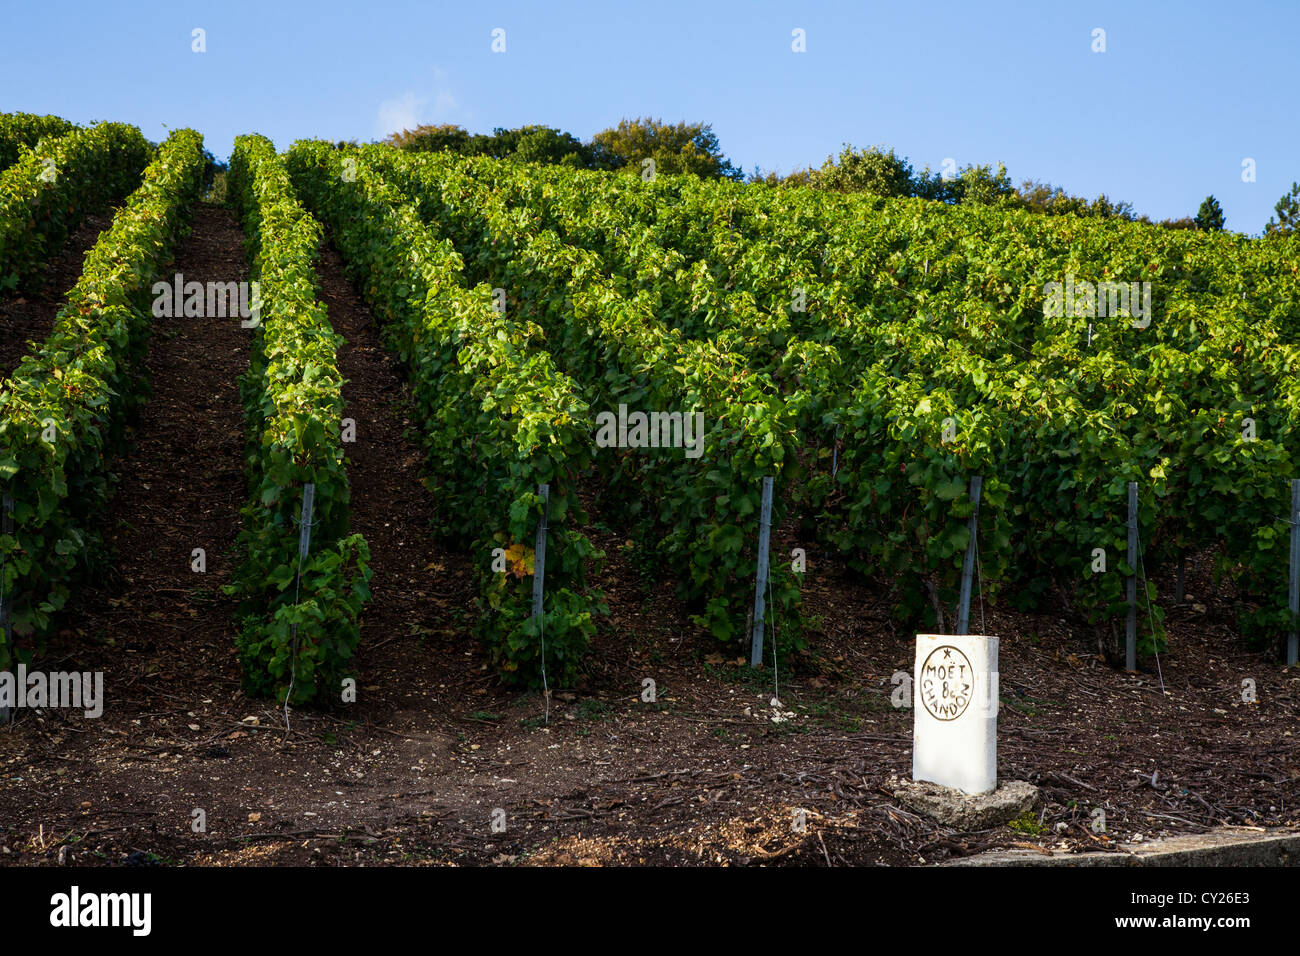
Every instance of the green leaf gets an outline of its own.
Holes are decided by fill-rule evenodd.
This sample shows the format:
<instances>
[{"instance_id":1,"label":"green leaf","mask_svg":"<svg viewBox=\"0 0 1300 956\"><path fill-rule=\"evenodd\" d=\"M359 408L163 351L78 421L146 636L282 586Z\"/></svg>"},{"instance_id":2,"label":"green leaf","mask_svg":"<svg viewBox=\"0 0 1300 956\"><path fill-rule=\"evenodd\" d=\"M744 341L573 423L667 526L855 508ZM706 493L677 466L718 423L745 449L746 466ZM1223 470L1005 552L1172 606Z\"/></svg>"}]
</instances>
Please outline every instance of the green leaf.
<instances>
[{"instance_id":1,"label":"green leaf","mask_svg":"<svg viewBox=\"0 0 1300 956\"><path fill-rule=\"evenodd\" d=\"M956 479L951 479L940 483L935 488L935 495L942 501L951 501L959 497L968 490L966 483Z\"/></svg>"}]
</instances>

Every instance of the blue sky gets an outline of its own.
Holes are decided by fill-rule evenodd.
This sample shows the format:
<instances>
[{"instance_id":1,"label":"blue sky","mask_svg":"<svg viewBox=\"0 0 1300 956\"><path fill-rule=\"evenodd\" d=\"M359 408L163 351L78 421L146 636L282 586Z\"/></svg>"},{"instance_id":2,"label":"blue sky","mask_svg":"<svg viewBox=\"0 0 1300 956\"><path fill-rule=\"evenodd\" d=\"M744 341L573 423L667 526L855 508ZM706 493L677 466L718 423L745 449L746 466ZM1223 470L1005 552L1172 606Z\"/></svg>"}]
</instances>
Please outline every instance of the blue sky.
<instances>
[{"instance_id":1,"label":"blue sky","mask_svg":"<svg viewBox=\"0 0 1300 956\"><path fill-rule=\"evenodd\" d=\"M477 132L532 123L555 126L585 138L632 115L710 122L733 163L783 172L821 162L843 144L893 146L917 167L1005 162L1014 181L1036 177L1089 197L1103 192L1157 218L1193 215L1207 193L1220 199L1230 229L1259 233L1280 196L1300 177L1300 127L1295 106L1300 4L1294 0L1253 2L935 2L608 2L422 3L355 0L101 3L39 0L6 4L0 48L0 109L56 113L74 120L111 119L132 122L156 140L170 127L194 126L222 159L238 133L260 131L282 148L298 137L374 140L404 125L451 121ZM206 30L206 53L191 52L193 28ZM492 29L505 29L506 52L492 53ZM806 31L806 53L790 49L795 28ZM1241 181L1245 159L1255 160L1256 182ZM1106 52L1092 52L1096 28L1105 30Z\"/></svg>"}]
</instances>

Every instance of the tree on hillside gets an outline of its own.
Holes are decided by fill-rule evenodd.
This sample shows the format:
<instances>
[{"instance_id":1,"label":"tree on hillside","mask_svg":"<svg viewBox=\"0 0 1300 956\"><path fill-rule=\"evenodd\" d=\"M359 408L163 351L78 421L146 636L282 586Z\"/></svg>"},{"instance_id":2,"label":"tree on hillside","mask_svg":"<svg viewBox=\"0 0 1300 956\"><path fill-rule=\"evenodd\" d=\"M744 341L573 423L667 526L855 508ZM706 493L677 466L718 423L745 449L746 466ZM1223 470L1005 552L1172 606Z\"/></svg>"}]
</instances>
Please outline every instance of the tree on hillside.
<instances>
[{"instance_id":1,"label":"tree on hillside","mask_svg":"<svg viewBox=\"0 0 1300 956\"><path fill-rule=\"evenodd\" d=\"M657 119L620 120L619 126L596 133L591 142L594 166L607 169L624 169L637 173L641 172L644 160L653 158L656 172L666 174L690 173L707 178L743 179L743 171L734 167L722 154L718 138L709 124L687 123L666 124Z\"/></svg>"},{"instance_id":2,"label":"tree on hillside","mask_svg":"<svg viewBox=\"0 0 1300 956\"><path fill-rule=\"evenodd\" d=\"M460 126L446 124L434 126L423 126L393 134L385 140L386 144L412 151L435 151L548 164L561 164L584 168L593 167L593 149L571 134L554 128L538 125L529 125L515 129L495 128L492 134L471 134Z\"/></svg>"},{"instance_id":3,"label":"tree on hillside","mask_svg":"<svg viewBox=\"0 0 1300 956\"><path fill-rule=\"evenodd\" d=\"M1070 195L1061 187L1045 182L1024 180L1017 191L1023 206L1032 212L1051 215L1069 214L1087 215L1089 210L1089 202L1081 197Z\"/></svg>"},{"instance_id":4,"label":"tree on hillside","mask_svg":"<svg viewBox=\"0 0 1300 956\"><path fill-rule=\"evenodd\" d=\"M594 156L592 147L566 132L543 126L528 126L514 131L497 131L498 136L517 134L511 156L516 160L526 162L563 165L578 168L592 168Z\"/></svg>"},{"instance_id":5,"label":"tree on hillside","mask_svg":"<svg viewBox=\"0 0 1300 956\"><path fill-rule=\"evenodd\" d=\"M915 197L934 201L950 203L954 200L949 187L952 177L946 178L940 173L932 173L928 165L922 171L914 175L911 195Z\"/></svg>"},{"instance_id":6,"label":"tree on hillside","mask_svg":"<svg viewBox=\"0 0 1300 956\"><path fill-rule=\"evenodd\" d=\"M967 165L960 170L956 178L947 182L947 190L952 202L967 204L992 205L1018 205L1018 197L1004 165L999 163L996 172L988 165Z\"/></svg>"},{"instance_id":7,"label":"tree on hillside","mask_svg":"<svg viewBox=\"0 0 1300 956\"><path fill-rule=\"evenodd\" d=\"M441 152L446 151L466 155L475 153L473 138L468 131L458 125L450 124L422 125L413 130L404 129L399 133L394 133L384 140L386 144L406 150L421 152Z\"/></svg>"},{"instance_id":8,"label":"tree on hillside","mask_svg":"<svg viewBox=\"0 0 1300 956\"><path fill-rule=\"evenodd\" d=\"M948 178L927 169L915 174L909 161L891 149L880 146L857 150L847 143L838 157L828 157L820 169L811 172L809 184L817 188L842 192L868 192L885 197L915 197L950 203L968 203L990 205L1016 205L1020 201L1004 166L1000 163L995 171L991 165L966 165L954 176Z\"/></svg>"},{"instance_id":9,"label":"tree on hillside","mask_svg":"<svg viewBox=\"0 0 1300 956\"><path fill-rule=\"evenodd\" d=\"M1284 235L1294 233L1300 226L1300 183L1293 183L1290 191L1280 199L1275 206L1275 217L1268 222L1265 227L1265 233L1269 235Z\"/></svg>"},{"instance_id":10,"label":"tree on hillside","mask_svg":"<svg viewBox=\"0 0 1300 956\"><path fill-rule=\"evenodd\" d=\"M1032 212L1049 215L1061 215L1068 214L1087 217L1116 218L1132 221L1136 219L1132 204L1124 201L1114 202L1104 193L1091 201L1069 194L1062 188L1049 183L1025 179L1016 191L1020 205Z\"/></svg>"},{"instance_id":11,"label":"tree on hillside","mask_svg":"<svg viewBox=\"0 0 1300 956\"><path fill-rule=\"evenodd\" d=\"M887 151L881 146L858 150L846 143L838 157L828 157L821 168L812 172L810 184L821 189L842 192L870 192L881 196L904 197L914 195L913 169L906 158L898 156L892 148Z\"/></svg>"},{"instance_id":12,"label":"tree on hillside","mask_svg":"<svg viewBox=\"0 0 1300 956\"><path fill-rule=\"evenodd\" d=\"M752 184L762 184L770 186L810 186L815 171L811 169L800 169L783 176L771 170L765 174L756 164L747 181Z\"/></svg>"},{"instance_id":13,"label":"tree on hillside","mask_svg":"<svg viewBox=\"0 0 1300 956\"><path fill-rule=\"evenodd\" d=\"M1223 231L1225 223L1225 218L1220 205L1214 196L1210 195L1202 203L1195 218L1197 228L1204 231Z\"/></svg>"},{"instance_id":14,"label":"tree on hillside","mask_svg":"<svg viewBox=\"0 0 1300 956\"><path fill-rule=\"evenodd\" d=\"M1126 201L1112 202L1104 192L1091 202L1088 207L1088 215L1105 218L1117 218L1129 221L1135 221L1136 217L1133 205Z\"/></svg>"},{"instance_id":15,"label":"tree on hillside","mask_svg":"<svg viewBox=\"0 0 1300 956\"><path fill-rule=\"evenodd\" d=\"M515 129L496 128L491 136L482 135L473 137L473 152L477 155L484 155L499 159L513 159L519 161L546 164L560 164L584 168L591 167L592 149L571 134L552 127L537 125L528 125Z\"/></svg>"}]
</instances>

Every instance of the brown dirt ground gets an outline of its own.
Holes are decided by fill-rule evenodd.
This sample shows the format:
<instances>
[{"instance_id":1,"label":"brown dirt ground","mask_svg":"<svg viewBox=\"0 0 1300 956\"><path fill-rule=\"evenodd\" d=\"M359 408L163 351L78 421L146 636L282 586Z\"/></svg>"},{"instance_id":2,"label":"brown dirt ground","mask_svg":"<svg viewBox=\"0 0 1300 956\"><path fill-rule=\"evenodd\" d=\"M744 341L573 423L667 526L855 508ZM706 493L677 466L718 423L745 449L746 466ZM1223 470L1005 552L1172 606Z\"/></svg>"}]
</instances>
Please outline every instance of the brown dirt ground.
<instances>
[{"instance_id":1,"label":"brown dirt ground","mask_svg":"<svg viewBox=\"0 0 1300 956\"><path fill-rule=\"evenodd\" d=\"M149 355L155 395L142 412L106 524L119 553L111 576L82 589L51 650L46 670L105 670L106 709L99 720L66 711L25 712L0 738L0 861L11 864L438 864L917 865L991 848L1021 846L1066 853L1230 824L1272 828L1300 825L1299 673L1242 646L1201 555L1188 568L1189 603L1169 610L1170 650L1152 671L1126 675L1097 660L1087 638L1057 614L1027 615L986 607L987 632L1001 635L1000 776L1041 786L1044 809L1011 827L961 834L904 809L883 786L888 776L910 772L911 712L891 706L892 674L911 667L912 644L895 636L886 594L831 562L812 557L804 595L817 656L782 665L777 709L770 667L756 673L691 625L669 582L651 582L635 556L614 534L596 535L610 558L599 580L611 604L582 686L554 693L546 724L541 695L502 687L469 631L474 601L469 560L429 537L433 498L421 485L419 449L403 435L410 423L405 382L330 248L321 260L322 299L348 344L341 357L358 442L349 447L354 526L371 544L376 569L359 652L359 701L326 712L282 711L241 691L226 584L245 488L241 467L243 428L235 377L247 366L247 334L235 324L161 319ZM227 210L202 206L174 267L197 279L246 278L238 226ZM188 567L192 547L207 548L208 572L200 578ZM1106 810L1108 833L1094 834L1088 825L1095 807ZM1256 681L1257 703L1242 702L1242 680ZM657 702L640 700L644 678L656 681ZM197 809L206 814L206 833L192 831ZM808 815L803 833L792 826L796 808Z\"/></svg>"}]
</instances>

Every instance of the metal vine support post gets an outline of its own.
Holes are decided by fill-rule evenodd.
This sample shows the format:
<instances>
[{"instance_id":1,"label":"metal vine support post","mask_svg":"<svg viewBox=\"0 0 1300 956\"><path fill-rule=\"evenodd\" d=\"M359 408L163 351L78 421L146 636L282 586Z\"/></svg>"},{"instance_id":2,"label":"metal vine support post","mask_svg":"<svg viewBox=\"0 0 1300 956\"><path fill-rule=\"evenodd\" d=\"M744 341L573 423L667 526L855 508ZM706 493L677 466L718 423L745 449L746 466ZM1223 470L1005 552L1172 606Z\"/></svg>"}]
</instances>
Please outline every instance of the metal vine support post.
<instances>
[{"instance_id":1,"label":"metal vine support post","mask_svg":"<svg viewBox=\"0 0 1300 956\"><path fill-rule=\"evenodd\" d=\"M751 667L757 668L762 662L764 631L765 593L769 568L769 548L773 477L763 477L758 552L758 559L754 611L753 629L751 641Z\"/></svg>"},{"instance_id":2,"label":"metal vine support post","mask_svg":"<svg viewBox=\"0 0 1300 956\"><path fill-rule=\"evenodd\" d=\"M1128 610L1126 626L1126 670L1136 671L1137 587L1138 544L1137 539L1138 528L1137 515L1137 482L1128 482L1128 534L1127 559L1130 569L1130 574L1127 580L1127 590Z\"/></svg>"},{"instance_id":3,"label":"metal vine support post","mask_svg":"<svg viewBox=\"0 0 1300 956\"><path fill-rule=\"evenodd\" d=\"M544 577L549 505L549 484L541 484L538 488L538 493L542 500L542 514L537 529L535 545L533 585L533 603L532 616L537 620L540 645L540 661L545 713L545 722L549 723L549 688L546 674L543 602L544 598Z\"/></svg>"},{"instance_id":4,"label":"metal vine support post","mask_svg":"<svg viewBox=\"0 0 1300 956\"><path fill-rule=\"evenodd\" d=\"M540 618L543 612L544 575L549 503L549 485L541 484L538 489L538 493L542 500L542 516L537 528L535 551L533 586L533 616Z\"/></svg>"},{"instance_id":5,"label":"metal vine support post","mask_svg":"<svg viewBox=\"0 0 1300 956\"><path fill-rule=\"evenodd\" d=\"M1300 479L1293 479L1291 483L1290 548L1289 587L1289 608L1293 615L1300 613ZM1287 643L1286 662L1288 667L1297 664L1300 650L1300 636L1294 628L1289 631Z\"/></svg>"},{"instance_id":6,"label":"metal vine support post","mask_svg":"<svg viewBox=\"0 0 1300 956\"><path fill-rule=\"evenodd\" d=\"M969 612L972 580L974 569L977 546L979 506L982 488L982 476L973 476L970 481L970 500L973 505L973 512L969 519L969 538L963 566L961 584L956 635L966 635L969 631Z\"/></svg>"},{"instance_id":7,"label":"metal vine support post","mask_svg":"<svg viewBox=\"0 0 1300 956\"><path fill-rule=\"evenodd\" d=\"M305 483L303 493L300 522L299 549L299 557L295 588L295 605L299 604L301 584L302 565L309 553L314 499L314 483ZM289 687L286 692L284 705L286 732L288 728L289 704L296 675L296 658L298 649L297 632L297 623L291 623L291 677Z\"/></svg>"},{"instance_id":8,"label":"metal vine support post","mask_svg":"<svg viewBox=\"0 0 1300 956\"><path fill-rule=\"evenodd\" d=\"M305 560L308 555L311 535L312 515L314 508L314 483L308 483L304 485L300 529L299 554L300 559L299 576L301 573L301 560Z\"/></svg>"}]
</instances>

